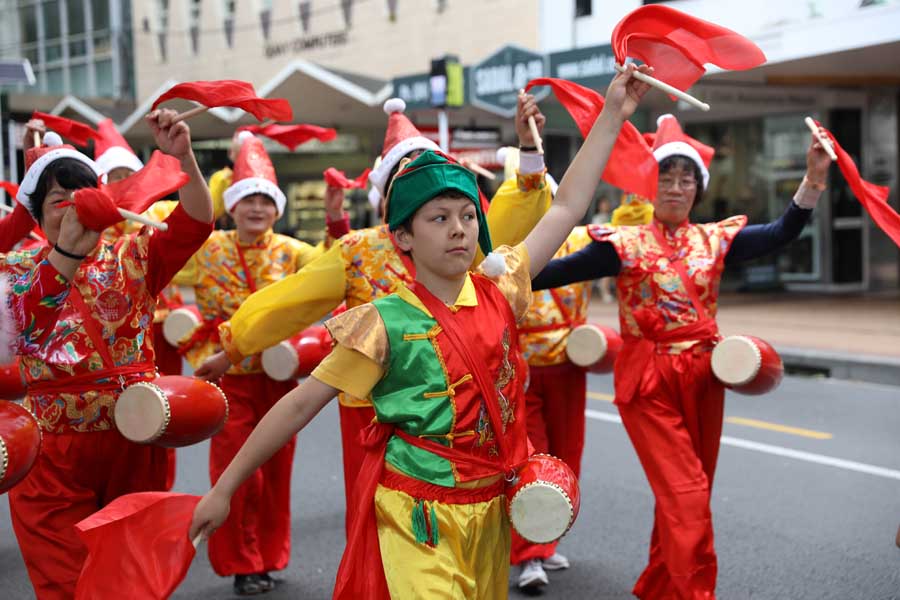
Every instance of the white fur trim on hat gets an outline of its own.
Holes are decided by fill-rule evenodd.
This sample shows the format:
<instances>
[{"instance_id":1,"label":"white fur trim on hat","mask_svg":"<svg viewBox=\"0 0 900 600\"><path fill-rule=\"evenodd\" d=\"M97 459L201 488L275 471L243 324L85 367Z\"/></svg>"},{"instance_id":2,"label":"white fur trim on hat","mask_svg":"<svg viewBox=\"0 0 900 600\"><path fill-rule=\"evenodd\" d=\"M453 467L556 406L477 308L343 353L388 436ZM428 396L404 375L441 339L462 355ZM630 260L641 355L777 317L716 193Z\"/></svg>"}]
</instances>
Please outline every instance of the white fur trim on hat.
<instances>
[{"instance_id":1,"label":"white fur trim on hat","mask_svg":"<svg viewBox=\"0 0 900 600\"><path fill-rule=\"evenodd\" d=\"M401 113L405 112L406 104L404 100L398 97L394 97L389 99L384 102L383 108L384 112L389 115L395 113Z\"/></svg>"},{"instance_id":2,"label":"white fur trim on hat","mask_svg":"<svg viewBox=\"0 0 900 600\"><path fill-rule=\"evenodd\" d=\"M679 155L684 156L692 160L700 169L703 179L703 187L704 191L708 187L709 177L709 172L704 163L697 150L687 143L682 141L675 141L664 144L652 152L658 163L671 156Z\"/></svg>"},{"instance_id":3,"label":"white fur trim on hat","mask_svg":"<svg viewBox=\"0 0 900 600\"><path fill-rule=\"evenodd\" d=\"M252 194L263 194L272 198L276 205L278 218L283 214L286 203L286 197L279 187L267 179L255 177L249 177L236 182L226 189L223 195L225 207L230 213L240 200Z\"/></svg>"},{"instance_id":4,"label":"white fur trim on hat","mask_svg":"<svg viewBox=\"0 0 900 600\"><path fill-rule=\"evenodd\" d=\"M382 198L378 190L374 186L369 189L368 195L368 200L373 209L377 212L380 206Z\"/></svg>"},{"instance_id":5,"label":"white fur trim on hat","mask_svg":"<svg viewBox=\"0 0 900 600\"><path fill-rule=\"evenodd\" d=\"M395 145L384 155L380 164L371 171L368 178L374 187L378 189L379 194L383 197L385 192L385 185L392 169L406 154L418 149L440 151L439 146L431 140L423 136L414 136L403 140Z\"/></svg>"},{"instance_id":6,"label":"white fur trim on hat","mask_svg":"<svg viewBox=\"0 0 900 600\"><path fill-rule=\"evenodd\" d=\"M33 163L25 174L16 197L19 202L33 215L30 196L34 193L39 179L49 164L61 158L72 158L88 166L98 177L103 173L96 163L84 154L71 148L62 147L57 149L49 150Z\"/></svg>"},{"instance_id":7,"label":"white fur trim on hat","mask_svg":"<svg viewBox=\"0 0 900 600\"><path fill-rule=\"evenodd\" d=\"M47 131L43 138L42 143L43 146L59 146L63 145L63 141L60 135L53 131Z\"/></svg>"},{"instance_id":8,"label":"white fur trim on hat","mask_svg":"<svg viewBox=\"0 0 900 600\"><path fill-rule=\"evenodd\" d=\"M144 165L140 159L133 153L124 147L118 146L113 146L108 149L96 159L96 163L103 173L107 174L111 171L117 168L127 168L133 171L138 171L142 169Z\"/></svg>"},{"instance_id":9,"label":"white fur trim on hat","mask_svg":"<svg viewBox=\"0 0 900 600\"><path fill-rule=\"evenodd\" d=\"M662 122L668 119L675 119L674 115L670 113L666 113L659 116L656 121L657 127L658 128L661 126Z\"/></svg>"}]
</instances>

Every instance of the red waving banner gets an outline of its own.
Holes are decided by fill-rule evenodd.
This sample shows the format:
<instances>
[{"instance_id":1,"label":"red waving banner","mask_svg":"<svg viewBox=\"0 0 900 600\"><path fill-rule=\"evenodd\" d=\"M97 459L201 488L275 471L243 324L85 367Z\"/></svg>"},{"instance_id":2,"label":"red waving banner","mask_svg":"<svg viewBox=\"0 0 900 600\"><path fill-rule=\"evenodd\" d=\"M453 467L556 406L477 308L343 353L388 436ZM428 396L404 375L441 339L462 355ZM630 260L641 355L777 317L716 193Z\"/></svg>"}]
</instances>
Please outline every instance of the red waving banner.
<instances>
[{"instance_id":1,"label":"red waving banner","mask_svg":"<svg viewBox=\"0 0 900 600\"><path fill-rule=\"evenodd\" d=\"M67 118L35 111L32 115L32 119L41 119L49 129L54 131L62 137L70 140L79 146L83 146L87 145L89 140L99 138L99 133L87 125Z\"/></svg>"},{"instance_id":2,"label":"red waving banner","mask_svg":"<svg viewBox=\"0 0 900 600\"><path fill-rule=\"evenodd\" d=\"M239 130L246 130L252 133L265 136L293 151L299 146L311 140L315 139L321 142L327 142L335 139L338 133L332 128L326 128L313 125L303 124L286 125L274 124L266 126L254 125L240 127Z\"/></svg>"},{"instance_id":3,"label":"red waving banner","mask_svg":"<svg viewBox=\"0 0 900 600\"><path fill-rule=\"evenodd\" d=\"M343 171L337 170L333 166L324 171L323 176L327 185L333 187L345 189L364 189L367 184L367 180L371 169L367 168L357 178L350 180Z\"/></svg>"},{"instance_id":4,"label":"red waving banner","mask_svg":"<svg viewBox=\"0 0 900 600\"><path fill-rule=\"evenodd\" d=\"M6 191L10 198L14 200L18 194L19 186L12 182L3 180L5 181L0 181L0 188Z\"/></svg>"},{"instance_id":5,"label":"red waving banner","mask_svg":"<svg viewBox=\"0 0 900 600\"><path fill-rule=\"evenodd\" d=\"M182 171L179 160L172 156L156 150L143 168L124 179L111 184L103 184L100 188L112 198L116 206L137 213L141 213L148 209L153 203L167 197L185 185L191 178Z\"/></svg>"},{"instance_id":6,"label":"red waving banner","mask_svg":"<svg viewBox=\"0 0 900 600\"><path fill-rule=\"evenodd\" d=\"M619 134L602 176L604 181L628 192L651 199L656 197L658 172L658 165L647 142L637 129L629 122L625 122ZM551 78L539 78L530 81L525 88L526 92L536 86L550 86L559 102L564 106L576 123L583 137L587 136L604 106L604 97L592 90L566 80Z\"/></svg>"},{"instance_id":7,"label":"red waving banner","mask_svg":"<svg viewBox=\"0 0 900 600\"><path fill-rule=\"evenodd\" d=\"M258 97L254 88L250 83L238 80L216 80L214 81L203 81L189 82L176 85L160 96L152 105L153 110L160 104L171 99L181 99L192 100L209 108L226 106L240 108L253 115L260 121L268 119L278 121L291 120L293 116L292 108L286 99L266 99Z\"/></svg>"},{"instance_id":8,"label":"red waving banner","mask_svg":"<svg viewBox=\"0 0 900 600\"><path fill-rule=\"evenodd\" d=\"M666 6L656 5L647 5L632 11L619 22L613 32L611 42L617 63L624 65L626 57L638 59L654 68L654 77L684 91L691 87L705 72L705 64L710 63L727 70L746 70L764 63L766 58L762 50L747 38L731 30L691 16Z\"/></svg>"},{"instance_id":9,"label":"red waving banner","mask_svg":"<svg viewBox=\"0 0 900 600\"><path fill-rule=\"evenodd\" d=\"M162 600L169 597L185 577L196 551L187 535L194 510L201 497L192 495L158 492L147 492L121 496L99 511L75 525L77 533L88 548L88 556L77 584L75 600Z\"/></svg>"},{"instance_id":10,"label":"red waving banner","mask_svg":"<svg viewBox=\"0 0 900 600\"><path fill-rule=\"evenodd\" d=\"M837 163L840 170L855 196L875 223L896 245L900 248L900 215L887 202L890 191L888 187L877 185L866 181L861 178L857 167L849 155L839 144L832 133L826 130L829 138L832 142L838 158ZM820 123L816 122L817 126L821 127Z\"/></svg>"}]
</instances>

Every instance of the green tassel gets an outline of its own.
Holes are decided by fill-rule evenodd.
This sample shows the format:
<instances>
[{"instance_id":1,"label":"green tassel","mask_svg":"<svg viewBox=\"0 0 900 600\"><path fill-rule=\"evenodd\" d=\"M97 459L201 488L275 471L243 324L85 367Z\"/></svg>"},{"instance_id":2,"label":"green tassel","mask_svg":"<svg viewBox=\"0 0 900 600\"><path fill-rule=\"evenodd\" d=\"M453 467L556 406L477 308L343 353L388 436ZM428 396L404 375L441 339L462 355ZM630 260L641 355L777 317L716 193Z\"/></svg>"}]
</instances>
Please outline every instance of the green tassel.
<instances>
[{"instance_id":1,"label":"green tassel","mask_svg":"<svg viewBox=\"0 0 900 600\"><path fill-rule=\"evenodd\" d=\"M438 522L433 502L430 508L431 530L431 543L432 547L436 547L439 542L439 531Z\"/></svg>"},{"instance_id":2,"label":"green tassel","mask_svg":"<svg viewBox=\"0 0 900 600\"><path fill-rule=\"evenodd\" d=\"M426 543L428 539L424 502L422 500L418 500L413 508L412 517L412 528L416 543Z\"/></svg>"}]
</instances>

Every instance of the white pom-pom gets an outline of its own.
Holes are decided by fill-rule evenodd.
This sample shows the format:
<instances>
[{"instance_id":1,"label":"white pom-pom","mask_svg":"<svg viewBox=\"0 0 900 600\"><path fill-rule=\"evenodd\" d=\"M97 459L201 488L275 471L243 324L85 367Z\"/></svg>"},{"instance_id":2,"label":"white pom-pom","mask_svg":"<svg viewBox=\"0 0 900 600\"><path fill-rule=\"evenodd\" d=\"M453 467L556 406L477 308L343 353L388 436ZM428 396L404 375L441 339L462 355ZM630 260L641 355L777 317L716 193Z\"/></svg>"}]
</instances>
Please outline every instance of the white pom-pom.
<instances>
[{"instance_id":1,"label":"white pom-pom","mask_svg":"<svg viewBox=\"0 0 900 600\"><path fill-rule=\"evenodd\" d=\"M661 125L664 120L668 119L672 119L676 118L670 113L665 113L667 114L660 115L657 119L656 123L658 129Z\"/></svg>"},{"instance_id":2,"label":"white pom-pom","mask_svg":"<svg viewBox=\"0 0 900 600\"><path fill-rule=\"evenodd\" d=\"M405 111L406 105L405 101L400 98L389 98L384 104L383 107L384 112L389 115L395 113L402 113Z\"/></svg>"},{"instance_id":3,"label":"white pom-pom","mask_svg":"<svg viewBox=\"0 0 900 600\"><path fill-rule=\"evenodd\" d=\"M497 163L501 165L505 165L508 152L508 147L502 146L496 150L496 159Z\"/></svg>"},{"instance_id":4,"label":"white pom-pom","mask_svg":"<svg viewBox=\"0 0 900 600\"><path fill-rule=\"evenodd\" d=\"M244 130L238 133L237 140L237 144L241 145L245 142L255 137L250 131Z\"/></svg>"},{"instance_id":5,"label":"white pom-pom","mask_svg":"<svg viewBox=\"0 0 900 600\"><path fill-rule=\"evenodd\" d=\"M59 146L63 145L63 141L59 134L53 131L49 131L44 135L42 144L45 146Z\"/></svg>"},{"instance_id":6,"label":"white pom-pom","mask_svg":"<svg viewBox=\"0 0 900 600\"><path fill-rule=\"evenodd\" d=\"M507 267L506 261L504 256L496 252L490 252L483 261L482 266L482 271L484 275L490 278L497 278L506 273Z\"/></svg>"}]
</instances>

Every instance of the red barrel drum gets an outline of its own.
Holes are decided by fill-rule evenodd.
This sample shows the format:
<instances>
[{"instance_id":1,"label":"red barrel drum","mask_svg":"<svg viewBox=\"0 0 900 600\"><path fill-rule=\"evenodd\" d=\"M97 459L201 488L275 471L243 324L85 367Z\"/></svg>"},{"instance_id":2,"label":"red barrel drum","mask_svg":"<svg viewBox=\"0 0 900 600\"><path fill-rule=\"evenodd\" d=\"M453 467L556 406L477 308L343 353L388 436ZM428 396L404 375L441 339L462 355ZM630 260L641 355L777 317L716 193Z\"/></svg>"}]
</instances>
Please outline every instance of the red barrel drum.
<instances>
[{"instance_id":1,"label":"red barrel drum","mask_svg":"<svg viewBox=\"0 0 900 600\"><path fill-rule=\"evenodd\" d=\"M20 370L19 361L17 357L14 362L3 365L0 365L0 399L9 400L13 400L21 398L25 396L27 389Z\"/></svg>"},{"instance_id":2,"label":"red barrel drum","mask_svg":"<svg viewBox=\"0 0 900 600\"><path fill-rule=\"evenodd\" d=\"M729 336L720 341L713 350L711 358L711 367L714 375L727 387L739 393L750 395L760 395L774 390L783 379L784 369L781 358L771 345L761 339L751 336Z\"/></svg>"},{"instance_id":3,"label":"red barrel drum","mask_svg":"<svg viewBox=\"0 0 900 600\"><path fill-rule=\"evenodd\" d=\"M594 373L609 373L613 371L615 360L623 344L623 340L617 331L612 328L592 323L587 323L574 328L567 337L566 354L572 363Z\"/></svg>"},{"instance_id":4,"label":"red barrel drum","mask_svg":"<svg viewBox=\"0 0 900 600\"><path fill-rule=\"evenodd\" d=\"M0 401L0 493L5 493L28 475L40 452L42 436L40 428L36 419L27 409L17 403L6 401Z\"/></svg>"},{"instance_id":5,"label":"red barrel drum","mask_svg":"<svg viewBox=\"0 0 900 600\"><path fill-rule=\"evenodd\" d=\"M291 338L264 350L261 356L262 368L267 375L277 381L284 381L299 377L307 377L332 350L332 339L325 326L313 326Z\"/></svg>"},{"instance_id":6,"label":"red barrel drum","mask_svg":"<svg viewBox=\"0 0 900 600\"><path fill-rule=\"evenodd\" d=\"M568 531L576 519L580 506L580 491L577 478L571 468L562 460L546 454L536 454L531 456L519 472L517 481L507 489L508 511L512 525L522 538L530 542L541 544L556 541Z\"/></svg>"},{"instance_id":7,"label":"red barrel drum","mask_svg":"<svg viewBox=\"0 0 900 600\"><path fill-rule=\"evenodd\" d=\"M228 414L228 402L222 390L212 383L197 378L173 375L160 377L152 381L135 383L121 393L115 405L114 415L117 428L125 438L138 443L150 443L166 447L181 447L191 445L209 438L219 432L226 422Z\"/></svg>"}]
</instances>

